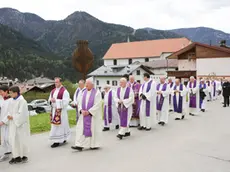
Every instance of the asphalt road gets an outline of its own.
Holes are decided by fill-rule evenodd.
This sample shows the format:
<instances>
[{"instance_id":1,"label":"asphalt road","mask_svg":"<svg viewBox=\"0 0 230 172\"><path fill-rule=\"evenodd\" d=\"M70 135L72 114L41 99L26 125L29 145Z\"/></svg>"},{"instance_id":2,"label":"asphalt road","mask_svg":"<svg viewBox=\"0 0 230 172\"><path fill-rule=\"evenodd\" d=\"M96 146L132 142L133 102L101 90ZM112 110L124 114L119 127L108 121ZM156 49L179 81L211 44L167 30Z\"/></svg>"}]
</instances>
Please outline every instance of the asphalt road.
<instances>
[{"instance_id":1,"label":"asphalt road","mask_svg":"<svg viewBox=\"0 0 230 172\"><path fill-rule=\"evenodd\" d=\"M75 171L94 172L230 172L230 107L223 108L219 101L208 103L208 111L194 117L188 116L182 121L175 121L171 114L169 124L163 127L157 126L152 131L146 132L141 132L134 128L132 130L132 137L119 141L116 137L117 131L110 131L103 134L103 145L102 149L93 151L74 152L70 148L74 142L75 133L73 128L72 140L69 143L62 147L51 149L48 141L48 133L31 136L30 143L30 157L29 163L17 165L9 165L8 162L0 163L0 172L77 172Z\"/></svg>"}]
</instances>

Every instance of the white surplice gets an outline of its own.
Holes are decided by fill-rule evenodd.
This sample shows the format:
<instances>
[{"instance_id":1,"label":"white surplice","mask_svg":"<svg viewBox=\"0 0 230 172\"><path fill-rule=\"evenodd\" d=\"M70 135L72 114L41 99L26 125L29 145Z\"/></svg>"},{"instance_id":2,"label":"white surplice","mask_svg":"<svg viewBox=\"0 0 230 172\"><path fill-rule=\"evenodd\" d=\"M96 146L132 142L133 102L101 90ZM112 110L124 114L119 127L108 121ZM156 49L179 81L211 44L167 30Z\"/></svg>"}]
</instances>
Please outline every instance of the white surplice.
<instances>
[{"instance_id":1,"label":"white surplice","mask_svg":"<svg viewBox=\"0 0 230 172\"><path fill-rule=\"evenodd\" d=\"M157 97L158 100L160 100L160 96L162 95L164 98L164 99L161 111L158 111L157 109L158 120L159 122L163 122L167 124L168 123L169 109L169 98L170 90L171 90L169 85L167 83L167 87L165 91L162 91L163 85L165 84L160 84L159 92L160 90L162 93L163 94L158 94Z\"/></svg>"},{"instance_id":2,"label":"white surplice","mask_svg":"<svg viewBox=\"0 0 230 172\"><path fill-rule=\"evenodd\" d=\"M190 83L189 81L187 85L188 95L188 101L189 113L194 114L192 115L197 115L199 111L200 98L199 95L199 83L200 82L196 81L196 86L197 87L193 88L194 83L191 83L191 88L189 88ZM196 94L196 108L189 107L190 98L190 94Z\"/></svg>"},{"instance_id":3,"label":"white surplice","mask_svg":"<svg viewBox=\"0 0 230 172\"><path fill-rule=\"evenodd\" d=\"M118 134L123 135L125 135L125 133L129 133L130 131L129 127L131 118L132 116L133 111L133 107L132 105L134 102L134 93L131 87L130 90L129 97L126 99L124 99L125 94L126 90L129 87L122 88L121 86L120 89L120 99L117 96L117 90L115 95L114 98L116 105L117 109L119 104L118 105L119 100L121 100L123 101L123 106L125 106L125 108L128 108L128 112L127 127L121 127L120 125L120 129ZM120 121L121 123L121 118Z\"/></svg>"},{"instance_id":4,"label":"white surplice","mask_svg":"<svg viewBox=\"0 0 230 172\"><path fill-rule=\"evenodd\" d=\"M203 91L205 94L206 95L202 103L201 104L201 108L199 108L205 110L206 108L206 103L208 98L209 92L208 86L206 83L206 87L207 88L203 89ZM204 88L204 84L202 84L201 87Z\"/></svg>"},{"instance_id":5,"label":"white surplice","mask_svg":"<svg viewBox=\"0 0 230 172\"><path fill-rule=\"evenodd\" d=\"M152 80L150 80L143 84L142 85L139 92L139 97L141 94L145 95L147 100L150 101L150 116L146 116L146 100L139 100L141 101L140 104L140 126L148 129L152 127L152 125L156 123L156 85L155 81ZM147 93L147 90L148 84L152 81L151 86L149 91Z\"/></svg>"},{"instance_id":6,"label":"white surplice","mask_svg":"<svg viewBox=\"0 0 230 172\"><path fill-rule=\"evenodd\" d=\"M104 101L104 108L105 106L107 107L105 113L104 111L104 115L106 115L106 118L105 117L104 120L106 119L106 123L105 121L104 123L104 127L110 128L111 129L115 129L116 126L119 125L119 118L117 109L116 104L113 97L114 97L116 93L111 88L106 94L105 92ZM112 121L113 122L109 123L108 112L108 105L109 95L111 91L112 93L112 98L111 96L112 102L112 106L111 104L112 112Z\"/></svg>"},{"instance_id":7,"label":"white surplice","mask_svg":"<svg viewBox=\"0 0 230 172\"><path fill-rule=\"evenodd\" d=\"M23 96L20 96L16 99L14 99L10 100L9 105L8 112L7 116L6 116L3 121L5 124L9 125L9 140L12 150L12 154L13 158L28 156L28 141L30 134L29 114L28 107L27 103ZM7 117L8 116L12 116L13 118L12 120L8 120Z\"/></svg>"},{"instance_id":8,"label":"white surplice","mask_svg":"<svg viewBox=\"0 0 230 172\"><path fill-rule=\"evenodd\" d=\"M94 104L93 105L88 111L92 116L91 127L92 137L86 137L83 135L84 127L83 115L80 112L82 109L82 97L80 100L79 105L79 119L76 128L76 135L75 146L81 147L84 148L99 148L101 145L102 125L102 101L101 94L99 90L97 90L94 100ZM88 91L89 90L84 90L87 91L86 98L86 105L87 107L88 103L92 90Z\"/></svg>"},{"instance_id":9,"label":"white surplice","mask_svg":"<svg viewBox=\"0 0 230 172\"><path fill-rule=\"evenodd\" d=\"M173 99L172 95L173 96L172 92L175 85L175 83L173 83L172 87L170 87L171 83L168 83L170 89L169 102L169 110L173 110ZM170 95L171 95L172 96L170 96ZM171 99L171 100L170 101L170 99ZM170 102L171 102L171 103L170 104Z\"/></svg>"},{"instance_id":10,"label":"white surplice","mask_svg":"<svg viewBox=\"0 0 230 172\"><path fill-rule=\"evenodd\" d=\"M5 100L4 99L1 101L0 106L0 122L1 120L4 124L5 125L1 126L1 142L3 150L4 153L8 153L11 152L11 147L9 141L9 124L7 122L8 109L10 102L12 99L10 98Z\"/></svg>"},{"instance_id":11,"label":"white surplice","mask_svg":"<svg viewBox=\"0 0 230 172\"><path fill-rule=\"evenodd\" d=\"M211 82L209 86L208 87L208 82L206 82L207 90L208 90L207 101L211 101L212 99L212 87Z\"/></svg>"},{"instance_id":12,"label":"white surplice","mask_svg":"<svg viewBox=\"0 0 230 172\"><path fill-rule=\"evenodd\" d=\"M174 91L175 86L174 85L173 89L171 93L172 97L172 103L174 106L174 103L178 104L176 105L179 106L179 95L183 96L182 97L182 113L179 113L175 112L175 108L174 110L175 116L175 118L180 118L181 120L182 116L185 116L187 111L187 101L186 103L187 88L186 89L185 85L183 85L183 89L181 92L180 87L180 85L176 86L176 88ZM174 100L174 95L176 94L176 101L175 103ZM175 93L175 90L180 91L180 93L180 95L178 91L178 93Z\"/></svg>"},{"instance_id":13,"label":"white surplice","mask_svg":"<svg viewBox=\"0 0 230 172\"><path fill-rule=\"evenodd\" d=\"M85 90L85 88L81 89L80 87L78 88L77 89L74 94L73 99L74 105L77 106L79 105L80 99L82 96L83 90ZM77 95L78 89L79 90L78 97Z\"/></svg>"},{"instance_id":14,"label":"white surplice","mask_svg":"<svg viewBox=\"0 0 230 172\"><path fill-rule=\"evenodd\" d=\"M69 124L68 117L68 113L67 108L69 104L70 98L69 92L66 90L64 91L62 100L58 99L57 98L59 91L61 87L60 88L56 88L56 89L54 92L53 97L56 101L56 102L51 104L52 112L52 116L53 118L55 114L55 110L60 108L61 109L61 123L62 124L58 125L51 124L51 129L49 138L51 142L56 143L62 143L69 140L71 134ZM51 100L51 93L48 101L50 102Z\"/></svg>"}]
</instances>

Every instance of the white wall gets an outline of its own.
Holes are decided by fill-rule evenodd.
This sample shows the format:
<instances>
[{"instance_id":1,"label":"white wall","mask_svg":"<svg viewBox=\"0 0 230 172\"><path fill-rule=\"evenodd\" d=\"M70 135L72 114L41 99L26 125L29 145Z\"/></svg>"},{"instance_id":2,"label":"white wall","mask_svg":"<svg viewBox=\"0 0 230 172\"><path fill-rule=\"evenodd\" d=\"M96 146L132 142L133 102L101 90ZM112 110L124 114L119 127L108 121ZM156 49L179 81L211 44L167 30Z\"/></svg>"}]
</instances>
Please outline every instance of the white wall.
<instances>
[{"instance_id":1,"label":"white wall","mask_svg":"<svg viewBox=\"0 0 230 172\"><path fill-rule=\"evenodd\" d=\"M179 71L190 70L196 70L196 60L191 59L191 61L190 61L186 59L187 60L178 60L178 69Z\"/></svg>"},{"instance_id":2,"label":"white wall","mask_svg":"<svg viewBox=\"0 0 230 172\"><path fill-rule=\"evenodd\" d=\"M173 53L162 53L160 57L161 60L166 59L166 57L167 57Z\"/></svg>"},{"instance_id":3,"label":"white wall","mask_svg":"<svg viewBox=\"0 0 230 172\"><path fill-rule=\"evenodd\" d=\"M211 58L201 59L197 59L197 75L199 76L208 75L214 73L218 76L230 76L230 57L226 58Z\"/></svg>"}]
</instances>

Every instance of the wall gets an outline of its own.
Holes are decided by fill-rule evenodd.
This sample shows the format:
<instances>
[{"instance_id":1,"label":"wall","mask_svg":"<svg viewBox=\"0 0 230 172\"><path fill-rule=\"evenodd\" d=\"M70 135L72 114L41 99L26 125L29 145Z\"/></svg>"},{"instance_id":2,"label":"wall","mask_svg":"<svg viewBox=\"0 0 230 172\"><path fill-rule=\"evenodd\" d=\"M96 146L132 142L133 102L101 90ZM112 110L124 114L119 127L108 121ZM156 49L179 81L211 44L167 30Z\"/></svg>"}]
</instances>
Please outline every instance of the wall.
<instances>
[{"instance_id":1,"label":"wall","mask_svg":"<svg viewBox=\"0 0 230 172\"><path fill-rule=\"evenodd\" d=\"M226 58L207 58L197 59L197 75L200 76L208 76L210 74L214 73L218 76L226 76L230 77L230 57L228 58L224 57Z\"/></svg>"},{"instance_id":2,"label":"wall","mask_svg":"<svg viewBox=\"0 0 230 172\"><path fill-rule=\"evenodd\" d=\"M186 60L182 59L184 60L180 59L178 61L178 70L181 71L192 70L196 70L196 60L192 59L191 60L190 62L187 58Z\"/></svg>"},{"instance_id":3,"label":"wall","mask_svg":"<svg viewBox=\"0 0 230 172\"><path fill-rule=\"evenodd\" d=\"M173 53L162 53L160 57L161 60L167 59L165 58L172 54Z\"/></svg>"}]
</instances>

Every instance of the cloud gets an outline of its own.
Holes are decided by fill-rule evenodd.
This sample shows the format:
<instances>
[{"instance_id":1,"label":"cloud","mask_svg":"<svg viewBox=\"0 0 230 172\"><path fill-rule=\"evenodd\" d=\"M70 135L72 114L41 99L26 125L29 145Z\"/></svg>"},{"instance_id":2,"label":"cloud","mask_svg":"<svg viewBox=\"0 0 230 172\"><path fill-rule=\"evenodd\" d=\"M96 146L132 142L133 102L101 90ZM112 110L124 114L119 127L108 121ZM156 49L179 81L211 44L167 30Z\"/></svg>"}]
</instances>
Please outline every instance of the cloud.
<instances>
[{"instance_id":1,"label":"cloud","mask_svg":"<svg viewBox=\"0 0 230 172\"><path fill-rule=\"evenodd\" d=\"M35 13L46 19L58 20L63 19L75 11L85 11L105 22L121 24L127 25L135 28L150 27L158 29L168 29L188 27L197 27L202 26L215 28L230 33L230 26L227 21L230 17L230 0L195 0L191 1L179 0L118 0L83 0L58 0L54 1L40 0L8 0L0 2L0 7L12 7L24 12L30 12Z\"/></svg>"}]
</instances>

